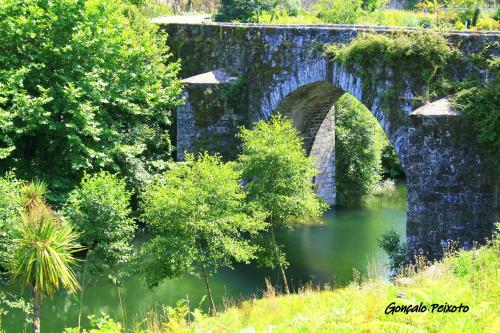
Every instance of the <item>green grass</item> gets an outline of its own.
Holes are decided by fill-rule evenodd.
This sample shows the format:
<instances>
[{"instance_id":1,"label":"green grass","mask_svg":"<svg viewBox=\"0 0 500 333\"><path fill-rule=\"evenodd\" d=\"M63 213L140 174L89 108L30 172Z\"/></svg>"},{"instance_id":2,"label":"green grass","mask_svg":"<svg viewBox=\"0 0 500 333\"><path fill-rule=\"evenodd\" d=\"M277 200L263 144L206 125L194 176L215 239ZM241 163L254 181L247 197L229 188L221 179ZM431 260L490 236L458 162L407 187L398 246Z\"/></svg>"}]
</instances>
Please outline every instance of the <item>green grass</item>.
<instances>
[{"instance_id":1,"label":"green grass","mask_svg":"<svg viewBox=\"0 0 500 333\"><path fill-rule=\"evenodd\" d=\"M215 333L238 332L371 332L499 332L500 322L500 282L499 278L500 258L500 239L498 233L494 240L481 248L470 251L462 251L447 256L443 261L429 264L417 259L417 265L409 267L391 283L380 278L369 279L364 282L356 282L345 288L333 290L316 290L310 287L290 296L277 295L271 286L263 299L252 299L238 303L215 316L209 316L198 310L191 311L185 302L179 301L176 308L167 307L160 313L153 311L149 312L133 331L137 333L159 333L210 332ZM89 333L123 333L122 326L105 316L98 320L94 320L95 328ZM421 303L428 308L426 312L385 314L386 308L393 302L398 305L417 305ZM432 311L432 304L465 305L470 309L466 312L456 313ZM66 329L66 333L79 332L75 329ZM191 319L188 324L186 317ZM359 281L359 275L355 280Z\"/></svg>"},{"instance_id":2,"label":"green grass","mask_svg":"<svg viewBox=\"0 0 500 333\"><path fill-rule=\"evenodd\" d=\"M319 291L307 290L292 296L273 296L258 300L249 300L229 309L215 317L204 317L195 321L188 329L195 332L237 332L241 330L261 332L273 330L273 332L493 332L500 327L500 297L499 270L500 244L498 238L493 244L470 252L461 252L427 268L418 273L399 277L393 284L379 279L370 280L360 285L355 284L343 289L331 291ZM424 313L398 313L393 315L384 313L386 308L391 302L401 305L418 304L422 302L429 310ZM432 303L458 305L463 304L469 306L470 310L466 313L430 313Z\"/></svg>"}]
</instances>

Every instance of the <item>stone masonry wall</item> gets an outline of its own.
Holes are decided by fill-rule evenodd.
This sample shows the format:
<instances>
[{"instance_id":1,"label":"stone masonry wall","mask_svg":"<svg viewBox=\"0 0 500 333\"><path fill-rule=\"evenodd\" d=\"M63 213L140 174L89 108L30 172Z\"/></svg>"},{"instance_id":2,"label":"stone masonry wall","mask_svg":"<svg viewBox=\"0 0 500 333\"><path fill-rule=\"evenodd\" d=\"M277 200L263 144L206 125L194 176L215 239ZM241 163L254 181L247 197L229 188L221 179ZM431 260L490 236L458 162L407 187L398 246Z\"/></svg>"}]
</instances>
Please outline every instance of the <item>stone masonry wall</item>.
<instances>
[{"instance_id":1,"label":"stone masonry wall","mask_svg":"<svg viewBox=\"0 0 500 333\"><path fill-rule=\"evenodd\" d=\"M448 100L444 99L415 111L410 115L411 123L408 157L407 183L408 187L408 197L407 242L413 253L423 252L432 257L439 257L445 245L452 240L457 241L466 248L472 248L473 241L482 242L493 233L493 222L498 219L497 194L498 180L495 168L487 161L475 142L474 132L470 123L466 122L460 114L450 109Z\"/></svg>"}]
</instances>

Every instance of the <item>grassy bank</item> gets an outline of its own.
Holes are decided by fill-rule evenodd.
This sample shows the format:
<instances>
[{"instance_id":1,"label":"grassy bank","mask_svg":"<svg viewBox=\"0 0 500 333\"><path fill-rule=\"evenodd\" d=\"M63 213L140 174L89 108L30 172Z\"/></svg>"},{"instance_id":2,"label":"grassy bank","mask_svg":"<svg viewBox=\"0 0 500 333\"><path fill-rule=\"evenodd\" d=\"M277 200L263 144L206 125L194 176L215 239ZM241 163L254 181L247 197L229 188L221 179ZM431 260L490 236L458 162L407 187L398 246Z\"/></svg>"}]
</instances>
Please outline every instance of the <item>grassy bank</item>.
<instances>
[{"instance_id":1,"label":"grassy bank","mask_svg":"<svg viewBox=\"0 0 500 333\"><path fill-rule=\"evenodd\" d=\"M149 333L174 332L339 332L493 332L500 327L500 282L499 278L500 250L500 242L498 236L487 245L471 251L462 251L447 256L444 260L432 264L420 262L416 265L407 269L391 283L380 278L369 279L363 282L356 282L345 288L334 290L317 290L308 287L296 294L288 296L276 295L271 286L262 299L252 299L227 308L216 316L209 316L197 310L191 312L186 304L180 301L176 308L165 308L162 316L152 311L134 332ZM93 333L104 332L113 333L122 332L120 325L105 319ZM410 312L396 312L396 306L409 306ZM426 312L414 312L417 308L422 311L424 305Z\"/></svg>"},{"instance_id":2,"label":"grassy bank","mask_svg":"<svg viewBox=\"0 0 500 333\"><path fill-rule=\"evenodd\" d=\"M377 279L355 284L343 289L332 291L305 291L296 295L284 297L268 297L264 299L244 302L240 306L232 308L217 316L196 321L191 330L198 332L236 332L243 329L247 332L263 332L267 331L280 332L443 332L492 332L500 326L500 319L498 315L500 308L500 289L499 272L500 244L498 240L486 247L448 257L443 261L427 267L418 273L399 277L393 284ZM393 302L397 305L417 305L421 303L428 308L426 312L385 314L388 306ZM464 306L469 306L468 312L438 312L437 306L432 313L432 304Z\"/></svg>"}]
</instances>

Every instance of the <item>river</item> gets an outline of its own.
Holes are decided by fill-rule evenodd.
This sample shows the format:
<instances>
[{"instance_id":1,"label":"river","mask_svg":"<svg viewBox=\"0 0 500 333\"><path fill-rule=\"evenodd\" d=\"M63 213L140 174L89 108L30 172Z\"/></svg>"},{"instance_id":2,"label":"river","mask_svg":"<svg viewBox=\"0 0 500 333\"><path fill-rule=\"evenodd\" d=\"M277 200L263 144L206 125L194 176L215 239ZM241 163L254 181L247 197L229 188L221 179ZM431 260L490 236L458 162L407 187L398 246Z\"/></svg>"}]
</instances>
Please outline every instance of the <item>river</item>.
<instances>
[{"instance_id":1,"label":"river","mask_svg":"<svg viewBox=\"0 0 500 333\"><path fill-rule=\"evenodd\" d=\"M405 234L406 208L406 187L404 183L398 183L393 194L369 198L361 207L351 208L336 208L326 212L323 218L323 224L297 227L293 230L283 230L278 237L285 246L290 265L286 272L294 289L311 281L315 284L322 285L328 284L334 287L345 285L353 279L353 267L366 277L369 271L382 274L386 271L387 257L377 244L377 240L384 232L393 229L401 235ZM192 277L165 281L157 287L150 289L135 275L124 280L119 294L117 288L104 280L95 281L85 290L83 314L84 326L89 326L88 315L106 313L119 320L124 321L130 326L142 319L147 311L161 305L174 305L178 300L188 298L192 306L197 306L205 293L205 287L202 281ZM211 285L217 302L235 302L241 298L255 296L259 297L265 289L265 278L269 277L273 283L279 282L279 276L277 272L258 268L254 265L238 265L232 270L222 270L211 278ZM42 333L61 333L65 327L77 326L79 296L66 293L59 293L51 300L45 299L42 309ZM2 317L2 327L6 333L30 332L31 328L24 325L24 316L19 311L12 311ZM0 285L2 290L12 293L19 293L19 287ZM202 308L208 305L206 300Z\"/></svg>"}]
</instances>

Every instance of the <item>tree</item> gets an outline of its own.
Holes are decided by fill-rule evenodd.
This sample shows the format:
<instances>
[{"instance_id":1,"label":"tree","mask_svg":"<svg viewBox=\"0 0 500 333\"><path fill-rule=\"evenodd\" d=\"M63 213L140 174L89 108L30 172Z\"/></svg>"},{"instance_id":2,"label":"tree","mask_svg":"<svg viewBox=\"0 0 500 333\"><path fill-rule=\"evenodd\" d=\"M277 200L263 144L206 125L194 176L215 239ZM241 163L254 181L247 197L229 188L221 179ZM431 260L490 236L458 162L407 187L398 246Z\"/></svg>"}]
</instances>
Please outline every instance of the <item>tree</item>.
<instances>
[{"instance_id":1,"label":"tree","mask_svg":"<svg viewBox=\"0 0 500 333\"><path fill-rule=\"evenodd\" d=\"M8 262L7 269L12 278L33 289L33 333L39 333L41 315L40 306L43 296L53 296L57 289L62 288L75 292L79 287L76 277L70 266L76 262L73 254L82 249L77 243L78 236L71 227L56 214L44 203L43 196L46 187L41 183L24 184L21 190L23 201L23 209L21 213L21 221L14 229L12 246L13 258Z\"/></svg>"},{"instance_id":2,"label":"tree","mask_svg":"<svg viewBox=\"0 0 500 333\"><path fill-rule=\"evenodd\" d=\"M184 274L201 275L204 279L213 311L217 311L210 287L209 276L221 267L232 267L232 260L247 262L253 258L256 249L246 237L255 234L264 227L262 214L249 209L245 202L245 195L238 181L239 175L231 163L223 163L219 157L202 154L195 161L193 156L188 156L187 163L175 165L156 182L148 186L143 197L142 205L144 212L142 216L143 220L155 236L141 251L140 269L144 275L149 285L157 285L162 279L179 277Z\"/></svg>"},{"instance_id":3,"label":"tree","mask_svg":"<svg viewBox=\"0 0 500 333\"><path fill-rule=\"evenodd\" d=\"M312 158L307 157L302 145L303 141L290 121L274 115L268 122L261 121L256 123L254 130L242 129L240 136L243 143L243 149L239 160L239 164L242 171L242 178L246 184L247 200L266 213L269 227L255 239L260 244L259 261L267 267L279 268L283 281L286 293L290 293L285 272L287 263L283 249L278 243L275 236L275 229L279 227L290 227L289 217L294 216L294 222L300 222L305 221L306 217L315 217L320 216L326 207L315 195L311 181L317 172Z\"/></svg>"},{"instance_id":4,"label":"tree","mask_svg":"<svg viewBox=\"0 0 500 333\"><path fill-rule=\"evenodd\" d=\"M407 249L406 244L401 242L400 237L394 230L390 230L382 235L377 241L379 247L383 249L387 254L390 260L390 266L393 275L396 275L399 269L408 263L408 253Z\"/></svg>"},{"instance_id":5,"label":"tree","mask_svg":"<svg viewBox=\"0 0 500 333\"><path fill-rule=\"evenodd\" d=\"M87 250L80 299L80 308L79 325L83 301L83 293L87 283L87 274L89 269L100 275L105 275L117 283L120 275L117 269L119 265L128 262L131 257L132 251L131 242L134 236L135 230L134 220L130 217L131 213L130 203L132 192L127 191L125 181L110 173L103 171L93 175L85 175L79 187L72 191L62 213L66 218L77 230L81 241Z\"/></svg>"},{"instance_id":6,"label":"tree","mask_svg":"<svg viewBox=\"0 0 500 333\"><path fill-rule=\"evenodd\" d=\"M380 181L382 168L381 161L382 150L388 143L385 134L369 110L354 97L350 95L346 94L335 104L336 118L336 173L337 189L340 200L347 204L357 203L363 195L370 193L373 188Z\"/></svg>"},{"instance_id":7,"label":"tree","mask_svg":"<svg viewBox=\"0 0 500 333\"><path fill-rule=\"evenodd\" d=\"M126 189L125 181L106 171L102 171L94 175L86 174L82 180L80 186L71 192L63 211L64 216L78 231L81 240L91 258L93 267L99 272L107 272L128 261L132 252L131 242L135 232L135 224L131 216L130 202L132 193Z\"/></svg>"},{"instance_id":8,"label":"tree","mask_svg":"<svg viewBox=\"0 0 500 333\"><path fill-rule=\"evenodd\" d=\"M88 1L62 0L6 0L0 2L0 91L0 144L1 172L15 168L17 176L23 179L42 179L50 186L46 198L51 202L62 203L65 196L81 179L85 170L106 170L126 174L134 188L138 188L149 175L163 169L171 149L168 137L169 112L177 103L180 85L176 77L179 67L177 63L170 62L164 38L155 34L156 29L140 16L137 10L121 1L102 0Z\"/></svg>"}]
</instances>

